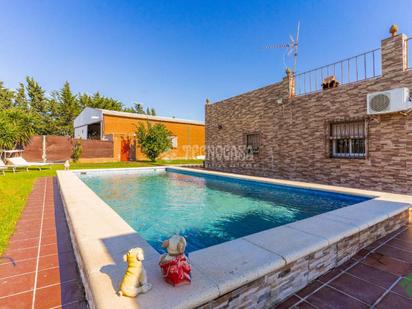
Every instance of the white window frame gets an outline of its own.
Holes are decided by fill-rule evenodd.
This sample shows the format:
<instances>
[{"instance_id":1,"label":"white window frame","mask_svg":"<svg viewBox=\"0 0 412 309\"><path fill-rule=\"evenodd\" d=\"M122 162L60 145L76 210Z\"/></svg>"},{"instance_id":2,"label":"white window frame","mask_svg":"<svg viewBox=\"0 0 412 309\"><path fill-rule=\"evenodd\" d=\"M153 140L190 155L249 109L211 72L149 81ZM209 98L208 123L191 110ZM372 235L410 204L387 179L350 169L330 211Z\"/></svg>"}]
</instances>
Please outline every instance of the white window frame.
<instances>
[{"instance_id":1,"label":"white window frame","mask_svg":"<svg viewBox=\"0 0 412 309\"><path fill-rule=\"evenodd\" d=\"M178 148L178 137L176 136L171 136L170 138L172 146L173 150L174 149Z\"/></svg>"}]
</instances>

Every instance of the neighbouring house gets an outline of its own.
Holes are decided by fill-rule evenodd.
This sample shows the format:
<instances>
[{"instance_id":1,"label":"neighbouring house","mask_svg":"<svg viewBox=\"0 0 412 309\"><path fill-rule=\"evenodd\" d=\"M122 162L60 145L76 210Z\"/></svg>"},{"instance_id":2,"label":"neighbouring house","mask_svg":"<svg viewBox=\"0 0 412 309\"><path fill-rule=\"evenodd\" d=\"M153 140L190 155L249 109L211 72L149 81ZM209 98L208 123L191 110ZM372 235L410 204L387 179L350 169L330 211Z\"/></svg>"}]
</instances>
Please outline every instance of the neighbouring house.
<instances>
[{"instance_id":1,"label":"neighbouring house","mask_svg":"<svg viewBox=\"0 0 412 309\"><path fill-rule=\"evenodd\" d=\"M109 140L113 142L113 157L115 161L127 161L142 160L147 158L141 152L136 142L136 131L139 123L164 124L172 134L172 149L162 155L161 159L189 159L204 158L204 153L205 131L204 122L167 117L152 116L141 114L100 109L86 107L74 120L75 138L84 139Z\"/></svg>"},{"instance_id":2,"label":"neighbouring house","mask_svg":"<svg viewBox=\"0 0 412 309\"><path fill-rule=\"evenodd\" d=\"M403 34L392 33L392 37L382 40L380 48L313 70L298 74L290 73L280 82L212 104L206 104L206 157L205 166L210 169L261 176L402 193L412 193L412 105L408 90L412 88L412 72L408 64L408 38Z\"/></svg>"}]
</instances>

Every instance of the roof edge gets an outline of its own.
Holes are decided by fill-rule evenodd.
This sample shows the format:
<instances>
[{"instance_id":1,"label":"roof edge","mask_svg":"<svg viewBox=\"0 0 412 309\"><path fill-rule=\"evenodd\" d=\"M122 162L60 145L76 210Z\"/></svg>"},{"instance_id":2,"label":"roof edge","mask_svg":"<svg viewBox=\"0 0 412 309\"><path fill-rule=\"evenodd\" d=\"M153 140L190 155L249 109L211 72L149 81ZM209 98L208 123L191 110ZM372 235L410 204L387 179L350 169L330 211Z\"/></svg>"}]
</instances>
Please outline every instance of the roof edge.
<instances>
[{"instance_id":1,"label":"roof edge","mask_svg":"<svg viewBox=\"0 0 412 309\"><path fill-rule=\"evenodd\" d=\"M142 114L133 113L127 112L117 111L102 109L95 108L93 109L101 111L103 115L109 115L123 117L129 118L133 118L149 120L154 120L168 122L185 123L199 125L205 125L205 121L200 121L184 119L170 117L154 116Z\"/></svg>"}]
</instances>

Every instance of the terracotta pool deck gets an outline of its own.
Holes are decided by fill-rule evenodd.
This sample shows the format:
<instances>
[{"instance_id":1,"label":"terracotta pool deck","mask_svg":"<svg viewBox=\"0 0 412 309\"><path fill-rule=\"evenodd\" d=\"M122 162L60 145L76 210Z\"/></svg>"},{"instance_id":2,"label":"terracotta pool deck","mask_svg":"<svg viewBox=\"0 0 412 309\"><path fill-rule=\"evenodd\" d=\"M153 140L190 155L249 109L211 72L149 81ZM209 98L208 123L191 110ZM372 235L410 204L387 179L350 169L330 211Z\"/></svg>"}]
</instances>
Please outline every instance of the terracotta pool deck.
<instances>
[{"instance_id":1,"label":"terracotta pool deck","mask_svg":"<svg viewBox=\"0 0 412 309\"><path fill-rule=\"evenodd\" d=\"M7 249L0 261L0 308L87 308L83 288L71 244L63 207L55 178L49 177L39 179L36 183ZM362 250L348 262L324 275L304 289L288 298L279 308L412 308L412 295L408 295L400 285L400 281L407 275L412 273L412 226L410 225L391 234Z\"/></svg>"},{"instance_id":2,"label":"terracotta pool deck","mask_svg":"<svg viewBox=\"0 0 412 309\"><path fill-rule=\"evenodd\" d=\"M412 281L410 281L409 296L400 283L405 276L412 273L412 224L390 234L362 250L346 263L322 276L301 291L291 296L277 308L386 308L391 309L412 308Z\"/></svg>"},{"instance_id":3,"label":"terracotta pool deck","mask_svg":"<svg viewBox=\"0 0 412 309\"><path fill-rule=\"evenodd\" d=\"M32 308L87 308L83 288L74 255L62 203L59 194L56 179L51 177L39 179L35 184L32 192L29 197L24 211L16 227L16 231L11 238L7 249L0 259L0 309L13 308L19 309Z\"/></svg>"}]
</instances>

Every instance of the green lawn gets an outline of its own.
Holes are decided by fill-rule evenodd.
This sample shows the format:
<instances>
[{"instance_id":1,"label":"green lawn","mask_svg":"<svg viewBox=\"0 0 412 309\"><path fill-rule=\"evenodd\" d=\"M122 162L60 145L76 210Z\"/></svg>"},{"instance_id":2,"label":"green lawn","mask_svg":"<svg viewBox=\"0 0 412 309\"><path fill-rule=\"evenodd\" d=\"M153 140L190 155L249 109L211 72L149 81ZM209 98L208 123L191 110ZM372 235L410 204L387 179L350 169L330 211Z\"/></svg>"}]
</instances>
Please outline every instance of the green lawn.
<instances>
[{"instance_id":1,"label":"green lawn","mask_svg":"<svg viewBox=\"0 0 412 309\"><path fill-rule=\"evenodd\" d=\"M27 172L23 170L19 171L14 174L10 171L7 171L5 176L0 176L0 256L7 247L8 240L14 231L15 226L24 208L28 196L32 189L34 183L37 178L45 176L55 176L56 170L63 169L63 165L54 165L51 170L47 169L42 171L36 170L31 170ZM71 163L71 169L85 169L108 168L138 167L168 165L171 164L200 164L202 160L175 160L173 161L162 161L152 162L148 161L126 162L104 163Z\"/></svg>"}]
</instances>

